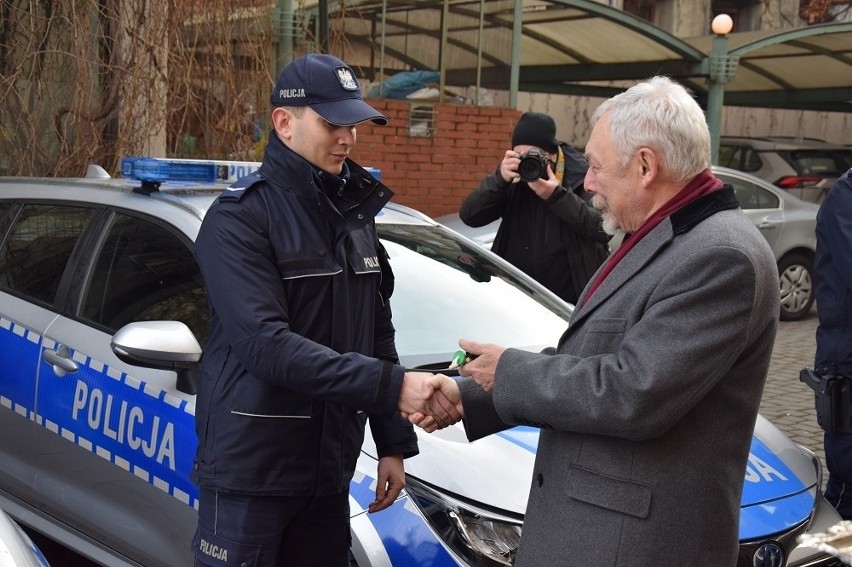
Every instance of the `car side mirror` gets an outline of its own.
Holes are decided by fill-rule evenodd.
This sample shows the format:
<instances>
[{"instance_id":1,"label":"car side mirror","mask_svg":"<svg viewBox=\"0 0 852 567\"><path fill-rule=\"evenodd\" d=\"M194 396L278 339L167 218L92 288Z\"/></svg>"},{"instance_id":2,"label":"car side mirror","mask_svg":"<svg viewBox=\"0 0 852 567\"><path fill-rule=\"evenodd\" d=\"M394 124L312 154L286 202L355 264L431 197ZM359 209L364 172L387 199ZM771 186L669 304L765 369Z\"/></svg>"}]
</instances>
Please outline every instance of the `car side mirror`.
<instances>
[{"instance_id":1,"label":"car side mirror","mask_svg":"<svg viewBox=\"0 0 852 567\"><path fill-rule=\"evenodd\" d=\"M177 373L176 387L179 391L192 395L197 393L197 382L198 364L201 358L202 350L191 330L184 323L177 321L146 321L129 323L118 330L112 337L111 348L118 358L128 364L152 368L172 370Z\"/></svg>"}]
</instances>

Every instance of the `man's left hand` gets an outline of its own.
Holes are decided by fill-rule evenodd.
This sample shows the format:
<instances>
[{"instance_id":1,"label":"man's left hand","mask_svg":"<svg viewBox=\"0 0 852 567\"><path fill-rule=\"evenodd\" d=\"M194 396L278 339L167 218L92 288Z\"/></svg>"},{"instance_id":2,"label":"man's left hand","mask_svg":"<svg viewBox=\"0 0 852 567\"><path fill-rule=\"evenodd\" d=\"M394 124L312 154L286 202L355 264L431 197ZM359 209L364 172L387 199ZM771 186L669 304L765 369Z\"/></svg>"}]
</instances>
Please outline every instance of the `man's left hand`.
<instances>
[{"instance_id":1,"label":"man's left hand","mask_svg":"<svg viewBox=\"0 0 852 567\"><path fill-rule=\"evenodd\" d=\"M368 505L368 513L373 513L384 509L393 504L401 492L405 485L405 480L403 459L402 455L393 455L379 459L378 466L376 493L376 499Z\"/></svg>"},{"instance_id":2,"label":"man's left hand","mask_svg":"<svg viewBox=\"0 0 852 567\"><path fill-rule=\"evenodd\" d=\"M493 389L496 372L496 368L500 357L507 348L498 345L481 343L466 339L460 339L458 345L468 353L476 356L471 361L463 365L459 369L459 375L466 377L472 377L476 383L486 391L490 391Z\"/></svg>"}]
</instances>

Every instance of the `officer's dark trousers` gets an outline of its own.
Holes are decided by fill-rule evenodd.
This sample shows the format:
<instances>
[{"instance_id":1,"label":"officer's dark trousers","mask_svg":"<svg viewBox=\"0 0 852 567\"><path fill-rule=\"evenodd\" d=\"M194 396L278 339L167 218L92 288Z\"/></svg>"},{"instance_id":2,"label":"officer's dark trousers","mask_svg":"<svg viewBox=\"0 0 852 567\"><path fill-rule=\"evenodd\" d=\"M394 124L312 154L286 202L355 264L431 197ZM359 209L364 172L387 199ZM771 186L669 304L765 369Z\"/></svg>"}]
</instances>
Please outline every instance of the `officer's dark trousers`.
<instances>
[{"instance_id":1,"label":"officer's dark trousers","mask_svg":"<svg viewBox=\"0 0 852 567\"><path fill-rule=\"evenodd\" d=\"M328 497L298 497L248 496L201 489L199 493L199 524L193 543L197 567L348 567L350 541L348 492Z\"/></svg>"},{"instance_id":2,"label":"officer's dark trousers","mask_svg":"<svg viewBox=\"0 0 852 567\"><path fill-rule=\"evenodd\" d=\"M852 433L833 433L825 432L824 437L824 446L826 457L826 462L829 473L825 497L837 510L842 517L847 520L852 520Z\"/></svg>"}]
</instances>

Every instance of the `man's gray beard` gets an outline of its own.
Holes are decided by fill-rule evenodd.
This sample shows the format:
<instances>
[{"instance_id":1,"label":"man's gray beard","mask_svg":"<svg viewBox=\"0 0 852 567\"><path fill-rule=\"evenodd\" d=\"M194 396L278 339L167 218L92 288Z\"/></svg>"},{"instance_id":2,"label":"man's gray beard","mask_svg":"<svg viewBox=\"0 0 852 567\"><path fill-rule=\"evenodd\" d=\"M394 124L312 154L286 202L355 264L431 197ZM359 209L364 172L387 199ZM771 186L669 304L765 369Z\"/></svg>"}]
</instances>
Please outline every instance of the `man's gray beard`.
<instances>
[{"instance_id":1,"label":"man's gray beard","mask_svg":"<svg viewBox=\"0 0 852 567\"><path fill-rule=\"evenodd\" d=\"M608 212L604 212L606 213L602 213L602 228L607 235L613 236L617 234L620 229L612 217Z\"/></svg>"},{"instance_id":2,"label":"man's gray beard","mask_svg":"<svg viewBox=\"0 0 852 567\"><path fill-rule=\"evenodd\" d=\"M606 200L596 195L592 195L591 205L602 213L602 228L604 232L611 236L616 235L619 230L619 228L611 214L606 209Z\"/></svg>"}]
</instances>

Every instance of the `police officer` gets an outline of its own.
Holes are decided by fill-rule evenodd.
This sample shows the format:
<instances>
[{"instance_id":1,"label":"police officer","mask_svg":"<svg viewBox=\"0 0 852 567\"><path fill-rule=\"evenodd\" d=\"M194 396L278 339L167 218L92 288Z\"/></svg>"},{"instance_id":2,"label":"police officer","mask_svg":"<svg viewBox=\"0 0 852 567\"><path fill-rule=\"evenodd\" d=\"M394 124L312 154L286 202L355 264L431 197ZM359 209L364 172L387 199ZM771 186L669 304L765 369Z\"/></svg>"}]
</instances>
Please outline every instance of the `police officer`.
<instances>
[{"instance_id":1,"label":"police officer","mask_svg":"<svg viewBox=\"0 0 852 567\"><path fill-rule=\"evenodd\" d=\"M398 412L410 412L437 403L425 381L432 374L408 372L398 364L389 301L393 286L393 275L375 230L374 217L391 197L391 191L348 157L356 138L356 124L369 120L384 126L388 119L363 101L353 70L341 60L326 54L309 54L284 67L271 94L273 127L259 171L228 188L206 214L196 244L196 255L208 290L212 321L209 341L202 362L196 409L197 450L194 478L199 485L199 522L193 545L197 565L306 566L349 566L349 490L368 415L379 458L375 501L368 508L372 513L392 505L404 485L403 458L418 454L415 433Z\"/></svg>"},{"instance_id":2,"label":"police officer","mask_svg":"<svg viewBox=\"0 0 852 567\"><path fill-rule=\"evenodd\" d=\"M830 394L833 398L828 405L833 412L831 428L824 433L824 446L829 474L825 496L845 520L852 520L852 424L850 420L852 405L850 382L852 378L852 169L835 183L819 209L816 228L817 244L814 276L819 322L816 333L815 373L822 378L831 380Z\"/></svg>"}]
</instances>

